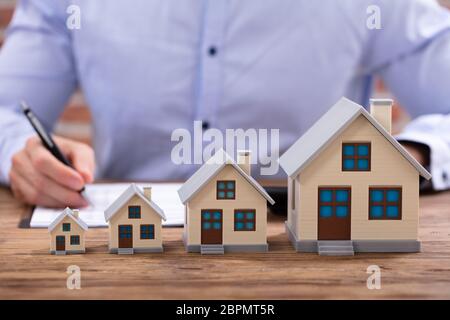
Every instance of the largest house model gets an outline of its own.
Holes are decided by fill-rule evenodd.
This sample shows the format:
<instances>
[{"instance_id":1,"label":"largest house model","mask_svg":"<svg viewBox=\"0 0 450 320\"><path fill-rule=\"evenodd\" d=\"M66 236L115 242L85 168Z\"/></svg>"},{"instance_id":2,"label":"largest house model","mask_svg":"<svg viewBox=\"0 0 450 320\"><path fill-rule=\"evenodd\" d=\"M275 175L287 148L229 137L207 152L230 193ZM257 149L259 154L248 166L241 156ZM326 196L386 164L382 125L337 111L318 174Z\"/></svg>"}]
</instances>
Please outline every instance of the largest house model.
<instances>
[{"instance_id":1,"label":"largest house model","mask_svg":"<svg viewBox=\"0 0 450 320\"><path fill-rule=\"evenodd\" d=\"M354 251L361 252L416 252L421 250L418 238L419 198L419 182L420 176L430 180L431 176L391 135L391 114L392 100L371 100L371 115L361 106L343 97L305 133L279 160L288 177L288 218L286 228L290 238L297 251L316 252L327 255L352 255Z\"/></svg>"},{"instance_id":2,"label":"largest house model","mask_svg":"<svg viewBox=\"0 0 450 320\"><path fill-rule=\"evenodd\" d=\"M238 164L224 151L220 150L211 158L195 173L191 176L179 190L180 199L186 207L184 242L188 252L200 252L204 254L220 254L226 251L268 251L266 230L267 224L267 201L273 205L274 201L260 185L250 176L250 152L246 151L239 152Z\"/></svg>"}]
</instances>

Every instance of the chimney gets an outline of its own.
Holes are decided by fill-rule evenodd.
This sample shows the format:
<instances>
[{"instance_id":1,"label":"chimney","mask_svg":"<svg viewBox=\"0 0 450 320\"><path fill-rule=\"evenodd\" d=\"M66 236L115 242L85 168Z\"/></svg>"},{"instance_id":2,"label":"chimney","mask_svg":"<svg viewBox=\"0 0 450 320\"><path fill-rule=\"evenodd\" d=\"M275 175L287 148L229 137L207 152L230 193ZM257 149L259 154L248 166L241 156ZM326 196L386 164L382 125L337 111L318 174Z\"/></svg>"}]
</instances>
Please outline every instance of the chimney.
<instances>
[{"instance_id":1,"label":"chimney","mask_svg":"<svg viewBox=\"0 0 450 320\"><path fill-rule=\"evenodd\" d=\"M238 150L238 164L243 170L245 172L249 175L251 175L251 151L249 150Z\"/></svg>"},{"instance_id":2,"label":"chimney","mask_svg":"<svg viewBox=\"0 0 450 320\"><path fill-rule=\"evenodd\" d=\"M375 118L383 127L390 135L392 131L392 111L393 99L370 99L370 112L373 118Z\"/></svg>"},{"instance_id":3,"label":"chimney","mask_svg":"<svg viewBox=\"0 0 450 320\"><path fill-rule=\"evenodd\" d=\"M147 198L145 199L151 200L151 192L152 188L150 187L145 187L143 188L144 194L144 196Z\"/></svg>"},{"instance_id":4,"label":"chimney","mask_svg":"<svg viewBox=\"0 0 450 320\"><path fill-rule=\"evenodd\" d=\"M72 211L72 215L77 219L79 218L79 210L77 209L73 209Z\"/></svg>"}]
</instances>

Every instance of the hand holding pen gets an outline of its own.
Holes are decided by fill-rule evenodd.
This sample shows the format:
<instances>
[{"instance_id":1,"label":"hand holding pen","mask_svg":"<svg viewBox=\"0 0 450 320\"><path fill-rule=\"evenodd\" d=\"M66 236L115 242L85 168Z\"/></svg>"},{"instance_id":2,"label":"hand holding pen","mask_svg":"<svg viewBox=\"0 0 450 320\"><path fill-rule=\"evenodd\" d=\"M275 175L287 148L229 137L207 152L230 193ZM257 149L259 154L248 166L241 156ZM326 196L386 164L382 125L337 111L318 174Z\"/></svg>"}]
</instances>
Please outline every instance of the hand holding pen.
<instances>
[{"instance_id":1,"label":"hand holding pen","mask_svg":"<svg viewBox=\"0 0 450 320\"><path fill-rule=\"evenodd\" d=\"M51 207L82 207L88 205L88 201L84 195L84 185L92 182L95 163L93 151L88 145L63 138L52 138L24 102L22 104L22 109L38 135L28 139L25 147L14 155L12 159L12 166L10 172L10 182L14 195L26 203Z\"/></svg>"}]
</instances>

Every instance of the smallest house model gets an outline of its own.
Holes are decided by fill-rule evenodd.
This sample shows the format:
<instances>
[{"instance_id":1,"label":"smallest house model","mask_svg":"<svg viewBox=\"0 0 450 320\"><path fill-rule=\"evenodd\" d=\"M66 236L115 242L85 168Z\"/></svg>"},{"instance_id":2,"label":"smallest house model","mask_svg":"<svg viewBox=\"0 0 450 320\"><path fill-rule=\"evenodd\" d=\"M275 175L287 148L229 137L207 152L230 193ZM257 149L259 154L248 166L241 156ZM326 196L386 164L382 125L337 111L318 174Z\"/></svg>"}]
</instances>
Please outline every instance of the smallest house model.
<instances>
[{"instance_id":1,"label":"smallest house model","mask_svg":"<svg viewBox=\"0 0 450 320\"><path fill-rule=\"evenodd\" d=\"M85 233L88 229L88 227L79 217L79 211L66 208L62 213L58 215L48 228L51 238L50 253L58 255L81 253L85 253L85 246L84 237Z\"/></svg>"},{"instance_id":2,"label":"smallest house model","mask_svg":"<svg viewBox=\"0 0 450 320\"><path fill-rule=\"evenodd\" d=\"M289 237L297 251L316 252L323 255L353 255L354 251L359 252L416 252L420 250L420 243L418 239L419 204L419 176L429 180L432 176L391 136L391 115L392 99L371 99L371 113L367 112L363 107L343 97L280 157L280 164L288 176L288 219L286 226Z\"/></svg>"},{"instance_id":3,"label":"smallest house model","mask_svg":"<svg viewBox=\"0 0 450 320\"><path fill-rule=\"evenodd\" d=\"M126 254L130 254L142 252L163 252L162 237L162 220L166 220L163 210L154 203L151 198L151 188L147 187L142 190L133 183L104 211L105 219L109 224L109 249L111 253Z\"/></svg>"},{"instance_id":4,"label":"smallest house model","mask_svg":"<svg viewBox=\"0 0 450 320\"><path fill-rule=\"evenodd\" d=\"M179 190L179 195L182 202L186 207L186 214L183 239L188 252L200 252L204 254L222 254L226 251L242 252L261 251L268 251L266 228L267 224L267 201L273 205L274 201L260 185L250 176L250 151L240 151L237 164L222 148L212 157L196 172L191 176Z\"/></svg>"}]
</instances>

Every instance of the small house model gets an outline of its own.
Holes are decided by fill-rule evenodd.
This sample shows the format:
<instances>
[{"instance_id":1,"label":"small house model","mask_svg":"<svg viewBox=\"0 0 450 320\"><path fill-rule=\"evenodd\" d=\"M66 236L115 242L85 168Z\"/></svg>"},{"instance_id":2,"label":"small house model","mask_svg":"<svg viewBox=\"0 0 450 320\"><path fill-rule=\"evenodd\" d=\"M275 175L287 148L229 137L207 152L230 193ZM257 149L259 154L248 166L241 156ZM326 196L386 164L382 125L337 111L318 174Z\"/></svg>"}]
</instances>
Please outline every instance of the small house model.
<instances>
[{"instance_id":1,"label":"small house model","mask_svg":"<svg viewBox=\"0 0 450 320\"><path fill-rule=\"evenodd\" d=\"M105 219L109 224L109 249L111 253L126 254L130 254L144 252L163 252L162 237L162 220L166 220L163 210L152 201L151 196L151 188L149 187L142 190L133 183L104 211Z\"/></svg>"},{"instance_id":2,"label":"small house model","mask_svg":"<svg viewBox=\"0 0 450 320\"><path fill-rule=\"evenodd\" d=\"M88 229L88 225L80 219L78 210L71 210L70 208L66 208L61 212L49 226L48 229L51 237L50 252L52 254L60 255L81 253L85 253L85 244L84 237L85 233Z\"/></svg>"},{"instance_id":3,"label":"small house model","mask_svg":"<svg viewBox=\"0 0 450 320\"><path fill-rule=\"evenodd\" d=\"M288 176L288 216L286 227L290 239L297 251L316 252L325 255L351 255L355 252L420 252L420 243L418 238L419 200L419 176L429 180L432 176L391 136L391 116L392 100L386 99L371 100L371 113L367 112L363 107L343 97L280 157L280 164Z\"/></svg>"},{"instance_id":4,"label":"small house model","mask_svg":"<svg viewBox=\"0 0 450 320\"><path fill-rule=\"evenodd\" d=\"M274 200L270 197L260 184L253 179L250 174L250 151L240 151L237 164L224 150L220 150L212 157L197 171L191 176L179 190L179 195L182 202L186 207L184 232L183 239L187 252L200 252L204 254L222 254L226 251L240 252L253 251L268 251L266 230L267 224L267 201L273 205Z\"/></svg>"}]
</instances>

